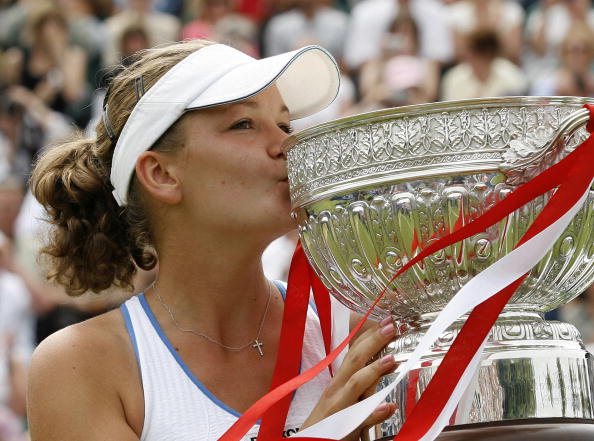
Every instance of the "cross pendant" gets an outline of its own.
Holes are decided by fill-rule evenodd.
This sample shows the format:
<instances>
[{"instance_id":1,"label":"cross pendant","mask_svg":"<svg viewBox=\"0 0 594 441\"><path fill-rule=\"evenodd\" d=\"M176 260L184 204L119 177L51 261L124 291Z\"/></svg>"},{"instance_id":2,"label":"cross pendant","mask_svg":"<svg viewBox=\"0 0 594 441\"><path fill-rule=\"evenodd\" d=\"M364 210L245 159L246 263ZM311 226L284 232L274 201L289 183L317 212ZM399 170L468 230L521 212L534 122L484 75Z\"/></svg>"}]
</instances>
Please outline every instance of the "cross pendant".
<instances>
[{"instance_id":1,"label":"cross pendant","mask_svg":"<svg viewBox=\"0 0 594 441\"><path fill-rule=\"evenodd\" d=\"M251 346L254 348L258 351L260 356L263 356L264 354L262 349L263 343L261 342L257 339L255 339L254 342L255 343Z\"/></svg>"}]
</instances>

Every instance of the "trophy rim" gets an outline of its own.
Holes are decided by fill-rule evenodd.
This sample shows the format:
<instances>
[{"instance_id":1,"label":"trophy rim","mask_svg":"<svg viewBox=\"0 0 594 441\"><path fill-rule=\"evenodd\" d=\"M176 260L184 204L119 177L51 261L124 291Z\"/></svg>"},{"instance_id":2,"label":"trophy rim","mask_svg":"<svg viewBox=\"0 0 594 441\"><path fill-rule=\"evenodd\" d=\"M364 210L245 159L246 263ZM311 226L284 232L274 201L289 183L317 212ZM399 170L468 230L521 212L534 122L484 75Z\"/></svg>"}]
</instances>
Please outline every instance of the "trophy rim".
<instances>
[{"instance_id":1,"label":"trophy rim","mask_svg":"<svg viewBox=\"0 0 594 441\"><path fill-rule=\"evenodd\" d=\"M404 124L425 118L439 118L444 115L460 112L495 112L515 109L520 112L537 113L541 109L559 107L574 108L575 112L563 118L563 123L544 140L530 133L528 138L515 140L517 145L483 147L479 149L450 151L448 155L466 155L445 163L438 158L445 158L444 152L431 154L431 166L416 163L414 156L399 158L380 163L374 160L358 163L356 167L347 167L338 163L332 169L319 171L312 167L293 172L289 169L289 178L292 211L319 201L355 190L383 185L455 174L497 173L500 179L517 184L530 178L529 174L537 170L533 165L547 157L549 161L555 156L550 153L564 142L562 138L572 134L587 121L589 114L583 105L589 103L594 104L594 98L569 96L513 96L509 97L496 97L437 102L383 109L351 116L327 122L304 130L289 137L282 147L290 165L292 155L301 155L309 149L308 145L328 137L338 136L351 130L358 130L398 121ZM370 167L376 169L372 177L363 172ZM527 149L533 152L528 155L524 154ZM543 145L525 145L536 142Z\"/></svg>"},{"instance_id":2,"label":"trophy rim","mask_svg":"<svg viewBox=\"0 0 594 441\"><path fill-rule=\"evenodd\" d=\"M411 105L375 110L348 116L319 124L295 133L286 140L283 146L283 152L286 154L298 144L309 139L332 131L351 127L363 124L372 123L396 117L412 117L460 109L470 109L479 107L492 107L515 106L519 105L536 106L561 104L574 105L594 104L594 98L590 97L568 96L508 96L506 97L495 97L475 98L460 100L443 101Z\"/></svg>"}]
</instances>

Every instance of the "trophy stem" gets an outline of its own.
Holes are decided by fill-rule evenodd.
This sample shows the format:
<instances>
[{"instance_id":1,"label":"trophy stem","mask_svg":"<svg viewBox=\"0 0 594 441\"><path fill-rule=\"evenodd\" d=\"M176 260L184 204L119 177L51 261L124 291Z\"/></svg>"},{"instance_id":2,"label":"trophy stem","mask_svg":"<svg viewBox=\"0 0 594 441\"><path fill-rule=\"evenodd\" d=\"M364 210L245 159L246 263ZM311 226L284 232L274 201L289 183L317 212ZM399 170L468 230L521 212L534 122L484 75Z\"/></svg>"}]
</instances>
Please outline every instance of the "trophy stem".
<instances>
[{"instance_id":1,"label":"trophy stem","mask_svg":"<svg viewBox=\"0 0 594 441\"><path fill-rule=\"evenodd\" d=\"M566 323L544 320L540 314L532 312L504 311L492 329L483 353L483 359L474 380L464 394L450 421L449 431L465 430L471 434L475 425L502 425L507 427L530 422L535 425L554 420L584 424L591 437L594 432L594 383L594 365L591 354L586 351L576 328ZM388 401L397 403L398 409L392 418L374 427L370 433L370 439L377 439L395 435L404 423L407 414L422 394L463 325L462 319L448 329L434 344L429 352L388 397ZM388 346L385 352L391 352L400 363L406 360L426 331L434 317L427 313L422 317L422 325L416 329L412 327ZM382 378L379 387L383 387L395 378L393 373ZM449 438L444 434L443 441L463 438Z\"/></svg>"}]
</instances>

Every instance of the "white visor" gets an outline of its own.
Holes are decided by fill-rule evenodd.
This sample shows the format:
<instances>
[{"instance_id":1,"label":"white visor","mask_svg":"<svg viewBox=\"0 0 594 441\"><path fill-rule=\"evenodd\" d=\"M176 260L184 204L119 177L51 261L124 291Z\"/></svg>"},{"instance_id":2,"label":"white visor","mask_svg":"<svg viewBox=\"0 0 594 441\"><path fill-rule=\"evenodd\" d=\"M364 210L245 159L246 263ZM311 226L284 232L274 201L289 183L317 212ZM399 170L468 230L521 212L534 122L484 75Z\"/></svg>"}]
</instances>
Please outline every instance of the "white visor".
<instances>
[{"instance_id":1,"label":"white visor","mask_svg":"<svg viewBox=\"0 0 594 441\"><path fill-rule=\"evenodd\" d=\"M113 195L120 206L126 205L128 190L138 156L150 148L186 110L199 109L240 101L256 94L272 84L276 85L289 111L291 119L301 118L322 110L332 102L338 93L339 83L339 71L336 62L328 52L319 46L310 46L294 51L259 60L254 59L242 52L222 44L207 45L192 53L170 69L141 97L128 118L117 140L112 161L111 182L114 188Z\"/></svg>"}]
</instances>

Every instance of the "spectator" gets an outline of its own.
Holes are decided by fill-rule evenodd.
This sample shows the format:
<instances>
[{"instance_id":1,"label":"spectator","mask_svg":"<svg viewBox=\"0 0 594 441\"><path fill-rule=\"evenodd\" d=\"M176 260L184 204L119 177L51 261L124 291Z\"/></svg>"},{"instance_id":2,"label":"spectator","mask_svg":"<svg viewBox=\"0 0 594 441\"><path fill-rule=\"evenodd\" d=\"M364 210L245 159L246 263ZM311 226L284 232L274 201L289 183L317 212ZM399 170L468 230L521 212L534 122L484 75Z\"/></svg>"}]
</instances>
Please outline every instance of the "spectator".
<instances>
[{"instance_id":1,"label":"spectator","mask_svg":"<svg viewBox=\"0 0 594 441\"><path fill-rule=\"evenodd\" d=\"M419 28L419 49L421 56L444 64L450 62L453 57L453 47L445 7L439 0L362 0L356 4L351 13L351 18L345 44L344 60L348 68L355 71L359 69L364 62L380 57L382 37L385 33L401 8L408 9Z\"/></svg>"},{"instance_id":2,"label":"spectator","mask_svg":"<svg viewBox=\"0 0 594 441\"><path fill-rule=\"evenodd\" d=\"M33 157L36 152L46 144L50 144L62 139L72 134L74 129L71 120L66 116L58 112L52 110L38 97L34 93L22 86L12 86L7 91L9 98L16 106L20 106L24 111L25 115L25 120L38 127L41 133L41 137L36 140L37 144L33 145L34 140L32 140L30 149Z\"/></svg>"},{"instance_id":3,"label":"spectator","mask_svg":"<svg viewBox=\"0 0 594 441\"><path fill-rule=\"evenodd\" d=\"M16 179L10 176L4 176L0 178L0 257L5 252L8 246L6 242L10 240L13 236L14 222L19 212L23 197L23 191L24 185ZM2 262L6 263L6 259L0 259L0 263Z\"/></svg>"},{"instance_id":4,"label":"spectator","mask_svg":"<svg viewBox=\"0 0 594 441\"><path fill-rule=\"evenodd\" d=\"M152 0L128 0L126 3L127 8L107 19L105 22L107 33L107 40L103 58L103 63L105 67L110 67L118 64L121 57L117 46L121 38L123 31L133 22L142 22L149 38L151 47L157 45L178 40L180 37L181 23L179 19L169 14L159 12L152 10Z\"/></svg>"},{"instance_id":5,"label":"spectator","mask_svg":"<svg viewBox=\"0 0 594 441\"><path fill-rule=\"evenodd\" d=\"M592 71L592 64L594 60L594 31L588 26L584 24L575 24L569 31L561 44L561 65L557 72L557 83L554 95L594 96L594 74Z\"/></svg>"},{"instance_id":6,"label":"spectator","mask_svg":"<svg viewBox=\"0 0 594 441\"><path fill-rule=\"evenodd\" d=\"M25 441L24 429L25 409L25 399L27 376L27 369L34 345L33 334L34 318L30 295L21 279L12 270L12 258L9 240L4 231L0 231L0 436L3 441ZM4 209L9 209L13 215L15 209L5 206L6 198L1 198L0 203L0 209L3 213L2 220L6 220ZM14 188L10 184L7 188L3 182L0 186L0 194L14 193ZM9 226L3 223L0 227L12 229L12 221Z\"/></svg>"},{"instance_id":7,"label":"spectator","mask_svg":"<svg viewBox=\"0 0 594 441\"><path fill-rule=\"evenodd\" d=\"M414 18L405 12L397 16L382 40L382 52L379 58L365 63L361 71L360 77L361 105L363 110L371 110L377 108L417 104L436 100L439 74L436 62L420 56L419 51L418 28Z\"/></svg>"},{"instance_id":8,"label":"spectator","mask_svg":"<svg viewBox=\"0 0 594 441\"><path fill-rule=\"evenodd\" d=\"M67 18L73 43L83 48L89 61L89 66L87 80L93 87L97 87L97 75L102 65L102 55L106 40L106 32L104 18L112 13L112 7L111 0L58 0L58 4L64 12Z\"/></svg>"},{"instance_id":9,"label":"spectator","mask_svg":"<svg viewBox=\"0 0 594 441\"><path fill-rule=\"evenodd\" d=\"M8 83L14 85L22 85L29 89L49 107L53 110L67 114L81 127L87 123L89 116L87 107L90 96L90 88L87 82L87 58L83 49L70 43L70 35L65 16L50 3L42 2L37 5L27 19L26 33L31 45L25 49L14 47L8 50L5 55L5 77Z\"/></svg>"},{"instance_id":10,"label":"spectator","mask_svg":"<svg viewBox=\"0 0 594 441\"><path fill-rule=\"evenodd\" d=\"M155 10L164 13L170 14L175 16L181 19L184 9L184 0L155 0L154 3Z\"/></svg>"},{"instance_id":11,"label":"spectator","mask_svg":"<svg viewBox=\"0 0 594 441\"><path fill-rule=\"evenodd\" d=\"M38 145L35 141L41 137L40 131L35 128L28 126L24 120L24 109L10 99L6 90L0 92L0 180L4 180L9 177L17 177L21 185L24 185L27 176L30 170L31 157L31 150L36 149Z\"/></svg>"},{"instance_id":12,"label":"spectator","mask_svg":"<svg viewBox=\"0 0 594 441\"><path fill-rule=\"evenodd\" d=\"M2 10L0 17L0 47L4 49L16 46L20 47L22 43L21 38L21 31L24 27L30 9L34 4L34 0L19 0L10 6Z\"/></svg>"},{"instance_id":13,"label":"spectator","mask_svg":"<svg viewBox=\"0 0 594 441\"><path fill-rule=\"evenodd\" d=\"M293 50L305 44L316 42L326 48L337 58L342 58L344 41L346 37L348 18L347 14L329 6L327 1L311 0L296 0L294 7L271 18L264 31L264 55L269 56Z\"/></svg>"},{"instance_id":14,"label":"spectator","mask_svg":"<svg viewBox=\"0 0 594 441\"><path fill-rule=\"evenodd\" d=\"M215 27L215 31L217 40L225 43L254 57L258 57L260 53L258 41L258 31L253 22L237 14L230 14L218 21Z\"/></svg>"},{"instance_id":15,"label":"spectator","mask_svg":"<svg viewBox=\"0 0 594 441\"><path fill-rule=\"evenodd\" d=\"M509 0L462 0L449 5L449 18L454 36L456 59L460 61L465 59L464 54L466 50L467 34L477 30L490 30L496 32L501 44L501 56L506 58L516 63L520 62L522 43L524 15L524 11L517 2Z\"/></svg>"},{"instance_id":16,"label":"spectator","mask_svg":"<svg viewBox=\"0 0 594 441\"><path fill-rule=\"evenodd\" d=\"M143 22L131 17L129 22L124 28L117 43L117 51L122 58L120 62L123 66L127 66L135 60L134 54L141 50L149 48L150 44L148 33L143 24ZM107 69L100 77L98 81L98 86L93 95L91 107L91 118L84 130L86 134L90 137L94 136L95 128L101 118L106 88L113 75L117 74L117 70Z\"/></svg>"},{"instance_id":17,"label":"spectator","mask_svg":"<svg viewBox=\"0 0 594 441\"><path fill-rule=\"evenodd\" d=\"M560 63L560 46L568 31L575 26L581 26L585 25L594 28L594 10L591 4L591 0L576 0L570 1L548 0L541 0L537 8L529 14L526 25L526 54L523 67L530 78L543 78L550 77Z\"/></svg>"},{"instance_id":18,"label":"spectator","mask_svg":"<svg viewBox=\"0 0 594 441\"><path fill-rule=\"evenodd\" d=\"M182 31L182 37L184 40L193 39L204 39L223 42L247 53L252 56L258 56L257 39L257 31L253 22L246 18L233 12L232 4L232 0L205 0L202 11L199 17L186 25Z\"/></svg>"},{"instance_id":19,"label":"spectator","mask_svg":"<svg viewBox=\"0 0 594 441\"><path fill-rule=\"evenodd\" d=\"M128 65L135 60L134 59L133 55L139 51L150 47L149 37L145 28L143 27L142 22L132 22L123 30L121 36L118 47L119 52L121 55L121 61L123 65Z\"/></svg>"},{"instance_id":20,"label":"spectator","mask_svg":"<svg viewBox=\"0 0 594 441\"><path fill-rule=\"evenodd\" d=\"M522 95L526 91L527 81L521 69L507 59L500 57L500 47L497 35L494 31L479 30L471 33L468 37L466 61L450 69L443 77L441 91L443 100L455 100L471 98L513 95Z\"/></svg>"},{"instance_id":21,"label":"spectator","mask_svg":"<svg viewBox=\"0 0 594 441\"><path fill-rule=\"evenodd\" d=\"M8 176L16 177L23 186L29 176L31 161L42 146L46 143L56 141L72 132L71 122L61 114L50 109L32 92L21 86L12 86L0 92L0 179L4 179Z\"/></svg>"},{"instance_id":22,"label":"spectator","mask_svg":"<svg viewBox=\"0 0 594 441\"><path fill-rule=\"evenodd\" d=\"M216 40L216 33L214 28L219 20L232 13L231 0L207 0L198 3L202 4L197 18L186 25L182 30L182 39L186 40L191 39L199 39Z\"/></svg>"},{"instance_id":23,"label":"spectator","mask_svg":"<svg viewBox=\"0 0 594 441\"><path fill-rule=\"evenodd\" d=\"M594 96L594 75L591 68L594 61L594 31L587 25L581 23L575 25L570 29L560 45L561 60L560 65L551 75L544 77L535 82L531 92L538 95L590 96Z\"/></svg>"}]
</instances>

